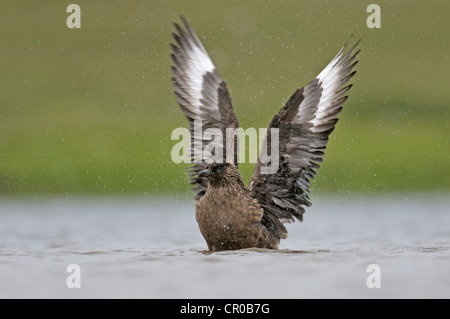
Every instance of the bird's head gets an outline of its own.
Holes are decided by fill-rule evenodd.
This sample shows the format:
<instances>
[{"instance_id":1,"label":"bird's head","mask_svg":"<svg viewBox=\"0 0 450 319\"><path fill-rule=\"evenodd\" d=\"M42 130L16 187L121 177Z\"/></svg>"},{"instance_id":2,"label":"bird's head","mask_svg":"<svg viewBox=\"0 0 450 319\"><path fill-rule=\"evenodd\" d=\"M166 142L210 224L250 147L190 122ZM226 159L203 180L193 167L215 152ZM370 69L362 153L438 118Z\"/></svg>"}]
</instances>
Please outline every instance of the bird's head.
<instances>
[{"instance_id":1,"label":"bird's head","mask_svg":"<svg viewBox=\"0 0 450 319\"><path fill-rule=\"evenodd\" d=\"M209 182L214 184L222 182L241 180L241 178L238 169L234 164L230 163L214 163L206 164L206 168L202 170L198 173L198 177L202 178L206 178Z\"/></svg>"}]
</instances>

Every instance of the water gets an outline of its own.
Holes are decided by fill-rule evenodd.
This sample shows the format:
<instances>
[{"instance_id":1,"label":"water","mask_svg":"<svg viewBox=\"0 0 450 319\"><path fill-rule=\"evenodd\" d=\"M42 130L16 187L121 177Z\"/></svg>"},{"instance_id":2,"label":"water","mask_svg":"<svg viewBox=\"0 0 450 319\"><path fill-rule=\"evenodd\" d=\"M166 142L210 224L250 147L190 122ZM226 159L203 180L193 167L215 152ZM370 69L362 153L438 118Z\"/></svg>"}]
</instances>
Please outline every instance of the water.
<instances>
[{"instance_id":1,"label":"water","mask_svg":"<svg viewBox=\"0 0 450 319\"><path fill-rule=\"evenodd\" d=\"M0 199L0 298L450 298L450 199L441 197L409 196L401 195L387 198L313 197L313 206L307 210L304 223L288 224L289 238L283 241L279 251L255 249L214 253L208 253L195 221L194 202L189 200L130 198L85 198L22 200ZM78 264L81 270L81 288L68 289L65 281L70 274L65 270L69 264ZM380 288L368 288L366 281L370 274L366 268L372 263L380 266Z\"/></svg>"}]
</instances>

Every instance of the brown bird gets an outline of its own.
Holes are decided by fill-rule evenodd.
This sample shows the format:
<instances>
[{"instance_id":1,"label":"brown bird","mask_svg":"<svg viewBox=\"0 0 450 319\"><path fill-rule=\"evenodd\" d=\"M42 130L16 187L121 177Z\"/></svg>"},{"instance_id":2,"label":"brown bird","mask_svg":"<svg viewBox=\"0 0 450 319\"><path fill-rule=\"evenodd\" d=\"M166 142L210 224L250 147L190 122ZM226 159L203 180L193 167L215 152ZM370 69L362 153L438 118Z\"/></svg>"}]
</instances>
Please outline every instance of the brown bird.
<instances>
[{"instance_id":1,"label":"brown bird","mask_svg":"<svg viewBox=\"0 0 450 319\"><path fill-rule=\"evenodd\" d=\"M297 220L302 221L305 210L303 206L310 206L309 191L310 180L314 178L323 158L329 135L333 131L338 120L337 116L347 98L346 94L352 86L345 83L356 73L352 69L358 62L355 58L359 51L354 52L359 42L344 55L345 45L319 75L304 87L298 88L284 106L272 119L267 129L267 139L263 146L269 149L272 129L278 129L279 137L279 164L274 173L268 174L261 172L265 165L260 154L249 185L247 189L238 171L237 136L238 121L234 113L226 83L222 79L201 42L184 17L180 16L184 27L174 22L177 33L172 33L176 44L171 44L173 64L172 70L175 92L178 102L190 125L192 146L191 153L190 181L196 192L196 218L201 232L206 241L210 251L232 250L254 247L272 249L277 249L281 239L287 238L287 231L283 223ZM212 161L199 157L205 146L212 141L194 134L194 123L201 120L202 131L213 128L222 133L223 139L217 142L223 150L231 138L235 147L227 149L220 161ZM234 135L227 135L227 129L234 129Z\"/></svg>"}]
</instances>

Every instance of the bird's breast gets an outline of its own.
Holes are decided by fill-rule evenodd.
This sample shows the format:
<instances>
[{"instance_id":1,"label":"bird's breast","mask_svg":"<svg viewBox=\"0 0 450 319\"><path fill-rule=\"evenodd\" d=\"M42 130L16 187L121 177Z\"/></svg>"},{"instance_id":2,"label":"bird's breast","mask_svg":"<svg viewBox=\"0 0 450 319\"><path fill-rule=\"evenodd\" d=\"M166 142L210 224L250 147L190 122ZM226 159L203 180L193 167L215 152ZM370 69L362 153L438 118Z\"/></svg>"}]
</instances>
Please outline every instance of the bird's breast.
<instances>
[{"instance_id":1,"label":"bird's breast","mask_svg":"<svg viewBox=\"0 0 450 319\"><path fill-rule=\"evenodd\" d=\"M208 244L218 246L225 245L225 249L238 249L244 246L254 246L257 241L260 237L263 226L260 222L263 212L262 208L257 205L249 198L235 194L231 195L223 196L216 194L213 196L205 196L198 200L196 206L196 218L201 232Z\"/></svg>"}]
</instances>

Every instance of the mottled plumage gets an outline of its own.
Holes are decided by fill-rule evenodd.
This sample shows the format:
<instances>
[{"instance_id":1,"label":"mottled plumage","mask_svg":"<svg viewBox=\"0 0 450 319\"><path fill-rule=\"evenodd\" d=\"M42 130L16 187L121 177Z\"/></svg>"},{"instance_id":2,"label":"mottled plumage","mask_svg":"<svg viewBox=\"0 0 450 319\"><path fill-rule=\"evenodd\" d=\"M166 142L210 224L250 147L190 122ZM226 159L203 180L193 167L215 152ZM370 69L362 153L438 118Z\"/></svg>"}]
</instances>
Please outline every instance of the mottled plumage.
<instances>
[{"instance_id":1,"label":"mottled plumage","mask_svg":"<svg viewBox=\"0 0 450 319\"><path fill-rule=\"evenodd\" d=\"M345 45L316 78L304 87L297 89L285 105L272 119L267 129L267 139L264 143L270 155L270 144L271 130L275 128L279 130L279 165L275 174L265 174L261 173L262 164L259 157L250 184L247 189L238 171L237 135L226 136L226 128L236 128L240 125L234 113L229 92L225 83L218 72L201 42L185 19L181 17L184 29L175 22L176 33L172 34L176 42L172 46L172 59L174 63L172 70L175 93L182 111L188 119L192 141L191 160L196 163L190 167L191 184L195 185L196 197L196 217L201 232L207 243L209 250L214 251L255 247L274 249L278 248L280 240L287 237L287 231L282 222L303 220L304 206L311 206L308 195L310 182L322 162L329 135L334 129L338 120L337 116L347 98L346 94L351 87L345 83L357 72L352 70L357 62L355 58L359 51L354 52L358 43L344 54ZM226 139L233 139L235 148L229 152L223 152L223 163L216 163L204 158L197 158L201 151L210 141L194 136L193 127L194 121L201 120L203 132L209 128L219 129L224 138L221 146L225 149Z\"/></svg>"}]
</instances>

